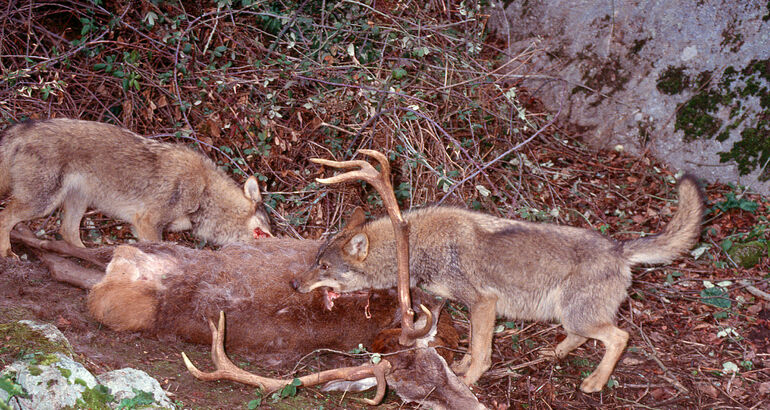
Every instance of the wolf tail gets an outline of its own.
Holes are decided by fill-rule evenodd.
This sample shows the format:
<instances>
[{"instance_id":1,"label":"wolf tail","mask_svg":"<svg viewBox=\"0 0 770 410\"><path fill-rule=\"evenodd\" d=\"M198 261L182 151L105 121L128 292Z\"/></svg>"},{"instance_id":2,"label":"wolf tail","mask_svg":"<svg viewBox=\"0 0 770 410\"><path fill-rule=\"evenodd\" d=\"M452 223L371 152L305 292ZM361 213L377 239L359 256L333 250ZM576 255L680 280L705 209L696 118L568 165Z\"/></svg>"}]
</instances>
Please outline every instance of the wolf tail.
<instances>
[{"instance_id":1,"label":"wolf tail","mask_svg":"<svg viewBox=\"0 0 770 410\"><path fill-rule=\"evenodd\" d=\"M680 179L678 187L679 206L672 219L664 229L658 234L622 242L622 254L632 265L641 263L652 264L668 263L685 251L689 250L696 242L700 235L702 218L704 213L703 196L695 177L687 174Z\"/></svg>"}]
</instances>

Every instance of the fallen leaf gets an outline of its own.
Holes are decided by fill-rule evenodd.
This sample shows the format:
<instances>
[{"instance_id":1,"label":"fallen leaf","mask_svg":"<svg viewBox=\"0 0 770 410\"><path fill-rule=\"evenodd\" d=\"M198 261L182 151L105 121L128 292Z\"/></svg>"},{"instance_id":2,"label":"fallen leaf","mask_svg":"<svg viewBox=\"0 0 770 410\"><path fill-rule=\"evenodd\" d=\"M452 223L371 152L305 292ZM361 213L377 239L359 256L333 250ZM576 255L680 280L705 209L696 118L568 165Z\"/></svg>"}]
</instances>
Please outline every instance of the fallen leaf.
<instances>
[{"instance_id":1,"label":"fallen leaf","mask_svg":"<svg viewBox=\"0 0 770 410\"><path fill-rule=\"evenodd\" d=\"M626 366L637 366L643 363L644 363L644 361L636 358L631 357L627 357L622 360L622 364Z\"/></svg>"},{"instance_id":2,"label":"fallen leaf","mask_svg":"<svg viewBox=\"0 0 770 410\"><path fill-rule=\"evenodd\" d=\"M766 382L764 382L759 385L759 389L758 390L760 395L766 395L770 394L770 381Z\"/></svg>"},{"instance_id":3,"label":"fallen leaf","mask_svg":"<svg viewBox=\"0 0 770 410\"><path fill-rule=\"evenodd\" d=\"M709 383L702 382L696 384L696 387L700 392L705 394L712 398L716 398L719 396L719 392L714 386Z\"/></svg>"}]
</instances>

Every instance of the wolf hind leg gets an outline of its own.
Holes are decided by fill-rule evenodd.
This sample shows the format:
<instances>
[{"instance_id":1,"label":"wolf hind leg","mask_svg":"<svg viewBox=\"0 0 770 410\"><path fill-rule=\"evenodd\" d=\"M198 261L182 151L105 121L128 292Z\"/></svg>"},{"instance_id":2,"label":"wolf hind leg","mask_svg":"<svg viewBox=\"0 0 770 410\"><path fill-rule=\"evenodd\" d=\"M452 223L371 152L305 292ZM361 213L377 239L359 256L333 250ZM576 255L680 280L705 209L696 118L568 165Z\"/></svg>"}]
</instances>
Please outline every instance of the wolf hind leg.
<instances>
[{"instance_id":1,"label":"wolf hind leg","mask_svg":"<svg viewBox=\"0 0 770 410\"><path fill-rule=\"evenodd\" d=\"M595 370L581 383L581 390L586 393L600 392L607 382L626 346L629 336L627 332L611 324L606 324L596 328L587 334L589 337L600 340L604 345L606 350L604 356Z\"/></svg>"},{"instance_id":2,"label":"wolf hind leg","mask_svg":"<svg viewBox=\"0 0 770 410\"><path fill-rule=\"evenodd\" d=\"M29 220L39 216L31 206L12 197L6 206L4 210L0 212L0 255L4 257L10 257L19 258L11 251L10 236L10 232L17 223Z\"/></svg>"},{"instance_id":3,"label":"wolf hind leg","mask_svg":"<svg viewBox=\"0 0 770 410\"><path fill-rule=\"evenodd\" d=\"M87 198L76 193L71 193L62 201L61 233L64 240L74 246L84 248L86 247L82 242L80 236L80 223L87 208L88 203Z\"/></svg>"},{"instance_id":4,"label":"wolf hind leg","mask_svg":"<svg viewBox=\"0 0 770 410\"><path fill-rule=\"evenodd\" d=\"M547 358L563 359L572 351L587 341L588 338L572 333L568 332L567 337L557 345L555 349L545 349L540 352L540 355Z\"/></svg>"},{"instance_id":5,"label":"wolf hind leg","mask_svg":"<svg viewBox=\"0 0 770 410\"><path fill-rule=\"evenodd\" d=\"M479 301L470 307L471 317L470 358L470 363L463 377L463 381L466 385L470 385L476 382L481 376L491 365L492 342L494 327L496 308L497 296L489 294L480 296ZM465 361L464 357L461 364Z\"/></svg>"}]
</instances>

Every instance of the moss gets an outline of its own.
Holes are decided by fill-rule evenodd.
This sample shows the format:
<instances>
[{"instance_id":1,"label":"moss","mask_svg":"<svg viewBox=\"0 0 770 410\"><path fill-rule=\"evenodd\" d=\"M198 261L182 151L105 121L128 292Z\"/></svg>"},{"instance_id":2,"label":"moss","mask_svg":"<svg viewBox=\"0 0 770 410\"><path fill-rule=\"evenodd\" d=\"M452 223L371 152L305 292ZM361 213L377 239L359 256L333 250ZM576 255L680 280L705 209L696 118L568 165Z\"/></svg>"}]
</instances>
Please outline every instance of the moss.
<instances>
[{"instance_id":1,"label":"moss","mask_svg":"<svg viewBox=\"0 0 770 410\"><path fill-rule=\"evenodd\" d=\"M65 378L69 378L71 376L72 372L70 369L63 368L61 367L57 367L57 368L62 376Z\"/></svg>"},{"instance_id":2,"label":"moss","mask_svg":"<svg viewBox=\"0 0 770 410\"><path fill-rule=\"evenodd\" d=\"M677 67L670 66L659 76L656 84L659 91L665 94L672 95L679 94L690 86L690 78L684 73L685 69L683 66Z\"/></svg>"},{"instance_id":3,"label":"moss","mask_svg":"<svg viewBox=\"0 0 770 410\"><path fill-rule=\"evenodd\" d=\"M643 39L635 40L630 50L632 54L638 54L650 39L651 38L645 38Z\"/></svg>"},{"instance_id":4,"label":"moss","mask_svg":"<svg viewBox=\"0 0 770 410\"><path fill-rule=\"evenodd\" d=\"M737 77L738 73L733 66L728 66L723 73L722 78L720 83L720 87L724 89L729 89L729 88L733 82Z\"/></svg>"},{"instance_id":5,"label":"moss","mask_svg":"<svg viewBox=\"0 0 770 410\"><path fill-rule=\"evenodd\" d=\"M675 124L675 130L680 130L684 131L684 137L685 141L691 141L700 138L712 138L721 127L723 121L713 116L716 112L720 95L710 91L703 91L692 98L679 108Z\"/></svg>"},{"instance_id":6,"label":"moss","mask_svg":"<svg viewBox=\"0 0 770 410\"><path fill-rule=\"evenodd\" d=\"M720 162L736 161L740 175L748 174L756 168L765 164L770 158L770 138L766 137L770 134L770 127L767 120L760 121L757 128L745 128L741 133L741 140L735 142L732 148L729 152L719 152ZM759 181L767 181L770 177L770 169L766 168L759 177Z\"/></svg>"},{"instance_id":7,"label":"moss","mask_svg":"<svg viewBox=\"0 0 770 410\"><path fill-rule=\"evenodd\" d=\"M59 343L50 341L38 332L19 322L0 323L0 335L3 335L2 345L0 347L0 362L10 362L26 355L33 354L31 357L33 364L49 364L60 360L53 354L58 352L67 355L71 354L70 348L64 343Z\"/></svg>"},{"instance_id":8,"label":"moss","mask_svg":"<svg viewBox=\"0 0 770 410\"><path fill-rule=\"evenodd\" d=\"M733 260L739 265L748 269L758 264L761 258L768 255L768 249L767 244L761 241L753 241L743 244L734 244L728 251L728 253Z\"/></svg>"},{"instance_id":9,"label":"moss","mask_svg":"<svg viewBox=\"0 0 770 410\"><path fill-rule=\"evenodd\" d=\"M64 409L78 409L101 410L111 409L108 403L114 402L115 400L114 396L110 393L109 388L103 385L97 385L92 388L86 387L81 396L76 402L76 406L68 406Z\"/></svg>"},{"instance_id":10,"label":"moss","mask_svg":"<svg viewBox=\"0 0 770 410\"><path fill-rule=\"evenodd\" d=\"M658 78L658 89L665 94L677 94L689 87L701 90L677 109L675 125L675 130L683 130L685 141L716 138L720 142L728 140L732 131L746 124L740 134L740 139L734 143L730 151L719 153L721 162L736 161L740 175L745 175L762 166L770 159L770 95L767 88L770 83L770 59L752 61L740 69L730 66L725 69L718 81L712 81L713 74L708 71L701 72L692 81L684 72L684 67L670 67ZM745 100L752 97L758 98L761 111L757 113L747 111ZM722 119L716 117L716 113L722 108L729 108L729 118L726 124ZM770 179L770 169L765 169L759 178L762 182Z\"/></svg>"}]
</instances>

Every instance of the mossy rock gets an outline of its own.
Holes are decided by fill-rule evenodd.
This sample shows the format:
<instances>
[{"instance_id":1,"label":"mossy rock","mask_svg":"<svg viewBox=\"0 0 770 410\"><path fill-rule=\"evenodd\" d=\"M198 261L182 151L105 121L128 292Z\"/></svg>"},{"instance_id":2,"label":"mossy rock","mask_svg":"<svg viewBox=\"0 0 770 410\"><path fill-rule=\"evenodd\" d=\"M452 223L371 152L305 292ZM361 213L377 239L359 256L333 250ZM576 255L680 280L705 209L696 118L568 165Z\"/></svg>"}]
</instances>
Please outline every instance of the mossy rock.
<instances>
[{"instance_id":1,"label":"mossy rock","mask_svg":"<svg viewBox=\"0 0 770 410\"><path fill-rule=\"evenodd\" d=\"M0 334L4 336L2 347L0 353L13 357L30 353L43 354L61 353L71 357L72 349L66 339L60 340L52 340L48 338L39 330L34 329L28 324L20 322L10 322L8 323L0 323Z\"/></svg>"},{"instance_id":2,"label":"mossy rock","mask_svg":"<svg viewBox=\"0 0 770 410\"><path fill-rule=\"evenodd\" d=\"M735 263L744 268L750 268L757 265L762 257L767 256L770 251L768 248L768 244L761 241L754 241L746 243L735 243L728 251L728 253Z\"/></svg>"}]
</instances>

